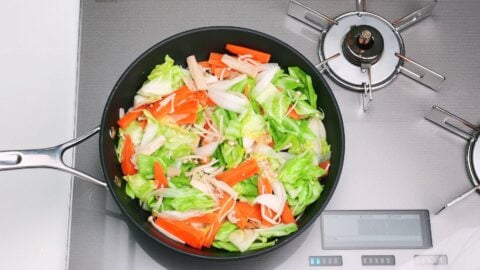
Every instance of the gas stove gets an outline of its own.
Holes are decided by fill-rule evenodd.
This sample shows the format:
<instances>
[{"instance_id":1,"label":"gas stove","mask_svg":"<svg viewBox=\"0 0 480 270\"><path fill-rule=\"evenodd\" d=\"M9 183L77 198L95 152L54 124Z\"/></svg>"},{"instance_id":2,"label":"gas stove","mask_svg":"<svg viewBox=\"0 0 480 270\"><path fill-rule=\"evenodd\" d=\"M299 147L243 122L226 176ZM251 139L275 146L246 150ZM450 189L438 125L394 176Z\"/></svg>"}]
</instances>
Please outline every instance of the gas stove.
<instances>
[{"instance_id":1,"label":"gas stove","mask_svg":"<svg viewBox=\"0 0 480 270\"><path fill-rule=\"evenodd\" d=\"M341 86L351 90L362 91L362 107L365 112L373 99L372 90L376 90L384 87L394 80L400 73L434 90L438 89L441 83L445 80L444 76L428 68L405 56L405 45L400 32L428 17L432 14L437 1L432 1L407 15L391 22L379 15L366 10L366 1L361 0L355 1L357 10L341 14L333 19L295 0L290 0L288 11L288 15L320 31L319 50L319 57L321 62L317 65L321 71L326 73L333 81Z\"/></svg>"},{"instance_id":2,"label":"gas stove","mask_svg":"<svg viewBox=\"0 0 480 270\"><path fill-rule=\"evenodd\" d=\"M76 180L73 191L68 262L71 269L219 269L348 269L480 269L477 253L480 249L480 200L474 190L469 196L436 215L443 205L478 184L469 180L478 164L480 148L468 138L477 136L471 127L463 129L474 136L462 138L427 122L433 104L437 104L472 122L474 128L480 123L479 109L480 95L477 82L480 60L478 31L480 2L472 0L442 1L435 2L418 0L396 1L304 0L300 1L224 1L220 0L186 1L84 0L82 4L77 121L77 133L81 134L96 126L107 96L124 69L142 52L162 39L184 30L211 25L232 25L250 28L270 34L292 45L323 71L337 99L344 118L346 138L345 162L339 184L325 212L307 231L287 245L266 255L241 261L227 262L204 261L184 256L154 244L128 224L108 192L96 186ZM92 142L77 148L75 156L76 166L101 178L97 144ZM308 25L291 17L292 8L307 17ZM442 92L428 91L425 87L437 89L441 83ZM344 14L332 19L319 11L328 14ZM461 129L462 123L446 121ZM344 68L352 72L343 74Z\"/></svg>"}]
</instances>

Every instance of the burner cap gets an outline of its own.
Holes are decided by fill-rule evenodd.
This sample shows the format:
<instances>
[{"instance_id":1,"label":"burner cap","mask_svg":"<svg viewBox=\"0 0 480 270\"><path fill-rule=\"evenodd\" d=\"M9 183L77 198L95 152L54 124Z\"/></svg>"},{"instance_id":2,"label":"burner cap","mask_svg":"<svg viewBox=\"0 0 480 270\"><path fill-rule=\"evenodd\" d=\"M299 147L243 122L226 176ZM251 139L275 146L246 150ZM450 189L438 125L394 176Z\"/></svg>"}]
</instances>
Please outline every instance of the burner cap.
<instances>
[{"instance_id":1,"label":"burner cap","mask_svg":"<svg viewBox=\"0 0 480 270\"><path fill-rule=\"evenodd\" d=\"M380 58L383 51L383 38L380 32L374 28L370 26L366 25L361 25L359 26L352 26L350 30L345 37L343 42L342 49L344 55L350 63L358 66L362 66L364 64L375 64Z\"/></svg>"},{"instance_id":2,"label":"burner cap","mask_svg":"<svg viewBox=\"0 0 480 270\"><path fill-rule=\"evenodd\" d=\"M401 61L395 54L404 55L404 46L403 41L399 33L392 24L382 17L378 15L368 12L351 12L339 16L334 20L339 24L332 24L327 31L322 33L320 43L319 52L320 60L322 61L340 52L340 56L326 63L326 72L333 81L342 86L352 90L364 91L364 83L369 81L368 74L362 65L371 65L371 82L373 90L383 87L394 79L398 74Z\"/></svg>"}]
</instances>

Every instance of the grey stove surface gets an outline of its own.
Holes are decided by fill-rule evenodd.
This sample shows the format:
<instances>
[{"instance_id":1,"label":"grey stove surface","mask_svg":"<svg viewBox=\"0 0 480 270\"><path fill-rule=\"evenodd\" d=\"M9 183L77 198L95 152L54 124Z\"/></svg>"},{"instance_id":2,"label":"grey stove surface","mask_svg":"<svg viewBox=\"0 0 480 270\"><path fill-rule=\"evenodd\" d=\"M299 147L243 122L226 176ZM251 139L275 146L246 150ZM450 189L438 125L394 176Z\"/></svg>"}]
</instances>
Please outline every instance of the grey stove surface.
<instances>
[{"instance_id":1,"label":"grey stove surface","mask_svg":"<svg viewBox=\"0 0 480 270\"><path fill-rule=\"evenodd\" d=\"M69 269L309 269L309 255L342 255L344 266L330 269L361 269L360 255L395 255L396 266L378 267L374 269L480 269L478 254L480 250L480 198L475 194L438 216L432 214L449 200L472 187L465 168L466 142L423 119L433 104L437 104L476 124L480 122L480 37L478 33L480 1L473 0L439 1L432 16L403 32L407 56L447 76L440 92L434 92L405 77L400 77L385 88L374 92L374 102L366 113L361 112L359 93L343 89L329 81L340 106L344 118L346 137L345 163L339 185L327 208L331 210L356 209L430 209L433 244L433 248L417 250L372 250L356 251L322 250L320 235L320 221L315 222L308 231L281 249L266 255L242 261L228 262L203 261L180 255L153 243L128 224L108 192L100 187L76 179L73 191L69 259ZM218 25L242 26L268 33L292 45L314 63L318 63L317 44L319 33L286 15L288 1L247 1L194 1L85 0L82 4L81 19L80 58L77 122L77 134L82 134L98 125L107 96L124 69L146 49L165 38L182 31L203 26ZM366 9L383 16L391 21L409 13L427 2L418 0L384 1L368 0ZM77 167L102 179L97 143L92 139L77 149L75 158ZM354 1L344 0L304 1L305 4L333 17L356 8ZM448 256L448 265L419 266L414 263L414 254L443 254Z\"/></svg>"}]
</instances>

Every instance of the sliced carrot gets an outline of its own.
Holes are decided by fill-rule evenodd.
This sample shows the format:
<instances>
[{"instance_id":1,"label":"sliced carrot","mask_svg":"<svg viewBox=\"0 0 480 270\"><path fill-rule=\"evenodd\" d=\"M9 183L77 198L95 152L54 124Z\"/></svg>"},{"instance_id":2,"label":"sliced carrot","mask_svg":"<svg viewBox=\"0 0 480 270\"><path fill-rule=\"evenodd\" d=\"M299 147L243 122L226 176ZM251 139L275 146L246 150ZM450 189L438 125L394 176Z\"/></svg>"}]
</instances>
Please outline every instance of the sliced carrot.
<instances>
[{"instance_id":1,"label":"sliced carrot","mask_svg":"<svg viewBox=\"0 0 480 270\"><path fill-rule=\"evenodd\" d=\"M136 110L128 112L122 117L122 118L117 121L117 124L122 128L126 128L134 121L140 116L144 113L143 112L142 110Z\"/></svg>"},{"instance_id":2,"label":"sliced carrot","mask_svg":"<svg viewBox=\"0 0 480 270\"><path fill-rule=\"evenodd\" d=\"M257 183L258 189L258 193L261 194L271 194L273 190L273 189L270 182L267 178L262 177L260 178L259 178Z\"/></svg>"},{"instance_id":3,"label":"sliced carrot","mask_svg":"<svg viewBox=\"0 0 480 270\"><path fill-rule=\"evenodd\" d=\"M301 119L301 116L294 110L296 109L291 109L291 105L288 110L289 110L288 116L289 116L294 119L297 120Z\"/></svg>"},{"instance_id":4,"label":"sliced carrot","mask_svg":"<svg viewBox=\"0 0 480 270\"><path fill-rule=\"evenodd\" d=\"M218 217L217 214L213 213L208 213L201 216L196 217L192 217L185 220L185 222L192 223L212 224L215 223Z\"/></svg>"},{"instance_id":5,"label":"sliced carrot","mask_svg":"<svg viewBox=\"0 0 480 270\"><path fill-rule=\"evenodd\" d=\"M170 116L176 123L180 125L185 124L194 124L196 121L197 117L197 113L194 113L190 114L171 114Z\"/></svg>"},{"instance_id":6,"label":"sliced carrot","mask_svg":"<svg viewBox=\"0 0 480 270\"><path fill-rule=\"evenodd\" d=\"M168 186L168 181L166 177L162 166L160 162L155 162L154 165L154 177L157 189L160 188L167 188Z\"/></svg>"},{"instance_id":7,"label":"sliced carrot","mask_svg":"<svg viewBox=\"0 0 480 270\"><path fill-rule=\"evenodd\" d=\"M327 172L328 175L328 172L331 165L330 160L326 160L328 161L325 161L319 164L319 166Z\"/></svg>"},{"instance_id":8,"label":"sliced carrot","mask_svg":"<svg viewBox=\"0 0 480 270\"><path fill-rule=\"evenodd\" d=\"M261 221L262 220L261 213L260 205L259 204L253 205L248 204L250 203L241 202L237 202L235 206L235 217L239 219L239 220L236 224L238 227L242 229L246 228L249 224L249 219L253 219Z\"/></svg>"},{"instance_id":9,"label":"sliced carrot","mask_svg":"<svg viewBox=\"0 0 480 270\"><path fill-rule=\"evenodd\" d=\"M171 94L175 94L174 101L174 106L178 105L180 103L189 96L192 92L186 85L184 85L174 92Z\"/></svg>"},{"instance_id":10,"label":"sliced carrot","mask_svg":"<svg viewBox=\"0 0 480 270\"><path fill-rule=\"evenodd\" d=\"M226 46L226 50L239 56L244 55L251 55L253 59L261 63L268 63L270 60L271 55L267 53L252 49L245 47L235 45L231 44L227 44Z\"/></svg>"},{"instance_id":11,"label":"sliced carrot","mask_svg":"<svg viewBox=\"0 0 480 270\"><path fill-rule=\"evenodd\" d=\"M197 63L204 68L206 68L210 69L211 67L210 63L207 61L201 61Z\"/></svg>"},{"instance_id":12,"label":"sliced carrot","mask_svg":"<svg viewBox=\"0 0 480 270\"><path fill-rule=\"evenodd\" d=\"M199 90L201 91L192 91L186 99L195 99L203 106L214 106L216 105L208 96L207 92L203 90Z\"/></svg>"},{"instance_id":13,"label":"sliced carrot","mask_svg":"<svg viewBox=\"0 0 480 270\"><path fill-rule=\"evenodd\" d=\"M296 223L296 221L294 217L288 204L289 203L286 203L281 216L282 222L286 224L292 223Z\"/></svg>"},{"instance_id":14,"label":"sliced carrot","mask_svg":"<svg viewBox=\"0 0 480 270\"><path fill-rule=\"evenodd\" d=\"M244 180L249 178L258 173L260 170L257 163L253 158L242 163L236 167L219 174L215 176L218 179L225 182L231 186L233 186L237 183Z\"/></svg>"},{"instance_id":15,"label":"sliced carrot","mask_svg":"<svg viewBox=\"0 0 480 270\"><path fill-rule=\"evenodd\" d=\"M211 52L209 56L208 62L209 64L217 67L221 67L222 68L227 66L221 61L223 54Z\"/></svg>"},{"instance_id":16,"label":"sliced carrot","mask_svg":"<svg viewBox=\"0 0 480 270\"><path fill-rule=\"evenodd\" d=\"M159 120L165 117L169 113L171 109L171 105L167 104L162 106L160 103L162 102L160 101L156 101L148 110L151 112L152 116L158 120Z\"/></svg>"},{"instance_id":17,"label":"sliced carrot","mask_svg":"<svg viewBox=\"0 0 480 270\"><path fill-rule=\"evenodd\" d=\"M121 166L123 174L126 175L132 175L137 173L137 169L136 171L135 166L132 162L131 159L135 152L135 147L132 141L130 136L128 134L125 136L125 140L123 145L122 154Z\"/></svg>"},{"instance_id":18,"label":"sliced carrot","mask_svg":"<svg viewBox=\"0 0 480 270\"><path fill-rule=\"evenodd\" d=\"M224 195L220 202L220 210L216 213L217 217L216 216L216 221L211 225L204 242L203 246L210 248L214 240L216 235L222 224L224 219L219 219L223 216L225 216L225 213L231 209L234 205L236 201L227 194L225 192Z\"/></svg>"},{"instance_id":19,"label":"sliced carrot","mask_svg":"<svg viewBox=\"0 0 480 270\"><path fill-rule=\"evenodd\" d=\"M185 100L174 107L174 112L171 114L188 114L197 113L199 109L199 101L195 99L191 99L189 100Z\"/></svg>"},{"instance_id":20,"label":"sliced carrot","mask_svg":"<svg viewBox=\"0 0 480 270\"><path fill-rule=\"evenodd\" d=\"M203 243L205 239L206 233L202 230L196 228L183 221L172 220L168 219L162 218L157 217L155 222L156 224L176 237L182 240L189 245L195 248L201 249Z\"/></svg>"}]
</instances>

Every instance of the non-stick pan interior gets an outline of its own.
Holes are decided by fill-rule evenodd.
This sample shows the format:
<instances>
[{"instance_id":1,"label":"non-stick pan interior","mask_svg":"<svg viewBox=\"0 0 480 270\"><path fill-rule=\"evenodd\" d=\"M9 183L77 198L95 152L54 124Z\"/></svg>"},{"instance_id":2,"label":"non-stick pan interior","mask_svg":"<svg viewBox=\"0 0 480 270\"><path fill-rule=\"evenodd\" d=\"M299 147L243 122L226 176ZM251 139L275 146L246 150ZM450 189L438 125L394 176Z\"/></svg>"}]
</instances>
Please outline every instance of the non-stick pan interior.
<instances>
[{"instance_id":1,"label":"non-stick pan interior","mask_svg":"<svg viewBox=\"0 0 480 270\"><path fill-rule=\"evenodd\" d=\"M130 219L134 223L154 240L180 252L204 258L233 259L238 259L260 254L276 248L287 242L303 231L317 218L328 202L337 184L343 162L344 148L344 132L340 112L333 94L323 78L309 61L294 49L288 45L268 35L247 29L232 27L206 27L180 33L161 42L152 47L131 64L117 82L106 104L101 124L100 145L100 151L103 171L114 198L122 209ZM271 62L278 62L281 67L298 66L306 72L311 75L314 87L318 96L318 106L322 108L326 115L324 122L327 133L327 139L332 148L331 169L328 175L321 180L325 187L320 199L308 207L298 222L299 230L294 234L279 239L275 246L261 250L242 253L233 253L213 248L199 250L174 242L155 230L147 221L149 213L141 209L137 201L129 198L124 192L125 182L120 186L116 185L115 177L122 178L122 173L114 151L116 141L110 138L110 127L116 127L120 108L128 108L132 106L133 97L155 65L162 63L166 54L173 58L176 62L185 66L185 60L187 56L194 54L199 62L208 58L209 52L225 52L224 47L227 42L250 47L272 54Z\"/></svg>"}]
</instances>

